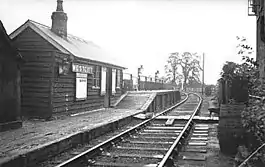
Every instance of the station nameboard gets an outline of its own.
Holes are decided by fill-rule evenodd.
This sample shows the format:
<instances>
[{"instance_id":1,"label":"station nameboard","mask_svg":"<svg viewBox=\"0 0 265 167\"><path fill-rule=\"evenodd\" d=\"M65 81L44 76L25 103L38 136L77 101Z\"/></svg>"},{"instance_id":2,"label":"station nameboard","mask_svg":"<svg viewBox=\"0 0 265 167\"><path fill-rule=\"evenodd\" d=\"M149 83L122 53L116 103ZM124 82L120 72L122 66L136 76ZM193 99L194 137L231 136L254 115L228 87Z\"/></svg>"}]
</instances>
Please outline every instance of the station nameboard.
<instances>
[{"instance_id":1,"label":"station nameboard","mask_svg":"<svg viewBox=\"0 0 265 167\"><path fill-rule=\"evenodd\" d=\"M93 72L93 67L91 66L76 64L77 63L72 63L72 71L78 73L87 73L92 74Z\"/></svg>"}]
</instances>

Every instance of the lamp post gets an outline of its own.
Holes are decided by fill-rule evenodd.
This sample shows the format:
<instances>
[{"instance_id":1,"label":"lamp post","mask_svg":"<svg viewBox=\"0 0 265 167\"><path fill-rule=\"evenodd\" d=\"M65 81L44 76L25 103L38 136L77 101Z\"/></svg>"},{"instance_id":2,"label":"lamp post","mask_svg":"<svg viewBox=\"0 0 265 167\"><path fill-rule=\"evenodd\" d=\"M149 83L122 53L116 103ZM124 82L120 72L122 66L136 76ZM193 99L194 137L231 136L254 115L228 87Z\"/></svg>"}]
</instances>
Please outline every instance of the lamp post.
<instances>
[{"instance_id":1,"label":"lamp post","mask_svg":"<svg viewBox=\"0 0 265 167\"><path fill-rule=\"evenodd\" d=\"M159 72L158 69L155 73L155 82L157 82Z\"/></svg>"},{"instance_id":2,"label":"lamp post","mask_svg":"<svg viewBox=\"0 0 265 167\"><path fill-rule=\"evenodd\" d=\"M158 76L159 72L158 69L155 73L155 86L154 87L155 89L159 89L159 87L160 86L156 85L157 81L159 84Z\"/></svg>"},{"instance_id":3,"label":"lamp post","mask_svg":"<svg viewBox=\"0 0 265 167\"><path fill-rule=\"evenodd\" d=\"M143 66L144 65L140 65L140 67L138 69L138 92L140 89L140 74L142 74Z\"/></svg>"}]
</instances>

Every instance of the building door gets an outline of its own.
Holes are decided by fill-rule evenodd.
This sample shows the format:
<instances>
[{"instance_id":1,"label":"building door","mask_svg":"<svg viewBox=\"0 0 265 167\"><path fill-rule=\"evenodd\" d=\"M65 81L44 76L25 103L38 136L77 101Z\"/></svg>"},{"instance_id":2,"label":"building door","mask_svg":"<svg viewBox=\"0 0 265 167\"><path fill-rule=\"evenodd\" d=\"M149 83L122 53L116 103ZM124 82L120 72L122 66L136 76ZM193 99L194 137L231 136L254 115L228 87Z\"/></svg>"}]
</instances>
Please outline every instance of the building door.
<instances>
[{"instance_id":1,"label":"building door","mask_svg":"<svg viewBox=\"0 0 265 167\"><path fill-rule=\"evenodd\" d=\"M112 91L112 69L110 68L102 67L101 78L102 78L101 81L101 94L104 95L104 107L106 108L110 107L111 101L110 99Z\"/></svg>"}]
</instances>

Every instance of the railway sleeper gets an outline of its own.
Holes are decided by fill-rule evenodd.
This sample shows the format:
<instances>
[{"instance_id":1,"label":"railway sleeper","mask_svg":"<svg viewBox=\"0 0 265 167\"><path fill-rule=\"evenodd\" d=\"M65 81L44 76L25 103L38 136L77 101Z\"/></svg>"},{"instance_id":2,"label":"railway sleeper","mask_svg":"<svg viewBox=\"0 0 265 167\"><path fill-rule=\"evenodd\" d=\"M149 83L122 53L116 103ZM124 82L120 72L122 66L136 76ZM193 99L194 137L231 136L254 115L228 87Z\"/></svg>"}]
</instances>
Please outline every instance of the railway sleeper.
<instances>
[{"instance_id":1,"label":"railway sleeper","mask_svg":"<svg viewBox=\"0 0 265 167\"><path fill-rule=\"evenodd\" d=\"M153 137L146 137L136 136L132 138L127 139L130 141L144 141L153 143L158 142L171 142L173 143L177 137L159 137L161 136Z\"/></svg>"},{"instance_id":2,"label":"railway sleeper","mask_svg":"<svg viewBox=\"0 0 265 167\"><path fill-rule=\"evenodd\" d=\"M180 161L175 161L174 163L176 167L206 167L206 163L204 162L192 161L182 160L178 160Z\"/></svg>"},{"instance_id":3,"label":"railway sleeper","mask_svg":"<svg viewBox=\"0 0 265 167\"><path fill-rule=\"evenodd\" d=\"M159 162L163 157L163 155L149 155L131 154L115 154L117 155L111 154L107 155L107 154L105 155L101 155L94 158L95 163L101 162L114 163L140 163L151 164L155 164Z\"/></svg>"},{"instance_id":4,"label":"railway sleeper","mask_svg":"<svg viewBox=\"0 0 265 167\"><path fill-rule=\"evenodd\" d=\"M209 127L207 126L198 126L196 125L194 129L197 130L209 130Z\"/></svg>"},{"instance_id":5,"label":"railway sleeper","mask_svg":"<svg viewBox=\"0 0 265 167\"><path fill-rule=\"evenodd\" d=\"M162 159L164 155L160 154L153 154L149 155L145 154L141 154L137 153L139 154L136 154L132 153L134 154L126 153L125 154L123 153L124 154L109 152L108 153L104 153L101 155L106 156L107 156L115 158L120 157L124 157L139 158L143 158L158 159Z\"/></svg>"},{"instance_id":6,"label":"railway sleeper","mask_svg":"<svg viewBox=\"0 0 265 167\"><path fill-rule=\"evenodd\" d=\"M188 149L196 149L200 150L201 149L205 149L205 146L201 146L191 145L186 145L185 148Z\"/></svg>"},{"instance_id":7,"label":"railway sleeper","mask_svg":"<svg viewBox=\"0 0 265 167\"><path fill-rule=\"evenodd\" d=\"M145 142L137 142L137 141L133 143L120 143L119 146L124 147L135 147L148 148L152 147L157 148L162 148L169 149L171 145L171 143L160 143L162 142L153 143L147 142L149 143Z\"/></svg>"},{"instance_id":8,"label":"railway sleeper","mask_svg":"<svg viewBox=\"0 0 265 167\"><path fill-rule=\"evenodd\" d=\"M209 133L209 131L205 130L196 130L196 129L192 132L195 133Z\"/></svg>"},{"instance_id":9,"label":"railway sleeper","mask_svg":"<svg viewBox=\"0 0 265 167\"><path fill-rule=\"evenodd\" d=\"M163 133L179 133L183 130L163 130L149 129L145 129L141 132L150 132Z\"/></svg>"},{"instance_id":10,"label":"railway sleeper","mask_svg":"<svg viewBox=\"0 0 265 167\"><path fill-rule=\"evenodd\" d=\"M97 162L93 164L91 164L91 167L157 167L157 164L151 164L137 163L139 164L134 163L130 164L131 163L119 163L103 162Z\"/></svg>"},{"instance_id":11,"label":"railway sleeper","mask_svg":"<svg viewBox=\"0 0 265 167\"><path fill-rule=\"evenodd\" d=\"M207 150L205 149L200 149L192 148L189 148L185 149L185 152L189 152L202 153L207 153Z\"/></svg>"},{"instance_id":12,"label":"railway sleeper","mask_svg":"<svg viewBox=\"0 0 265 167\"><path fill-rule=\"evenodd\" d=\"M164 120L163 123L152 123L152 127L153 126L166 127ZM172 126L179 127L184 127L185 123L176 123L172 124ZM177 121L174 117L175 123ZM158 121L160 122L163 120Z\"/></svg>"},{"instance_id":13,"label":"railway sleeper","mask_svg":"<svg viewBox=\"0 0 265 167\"><path fill-rule=\"evenodd\" d=\"M182 127L178 126L174 127L176 126L172 127L166 126L147 126L147 129L151 129L162 130L181 130L185 127L184 126L180 126Z\"/></svg>"},{"instance_id":14,"label":"railway sleeper","mask_svg":"<svg viewBox=\"0 0 265 167\"><path fill-rule=\"evenodd\" d=\"M163 156L166 152L166 150L157 150L153 149L153 150L148 149L150 150L142 149L124 149L116 147L115 147L109 150L110 155L111 154L134 154L149 155L158 155L163 154Z\"/></svg>"},{"instance_id":15,"label":"railway sleeper","mask_svg":"<svg viewBox=\"0 0 265 167\"><path fill-rule=\"evenodd\" d=\"M206 161L206 156L204 154L195 152L183 152L179 153L179 158L180 156L182 160L195 161Z\"/></svg>"},{"instance_id":16,"label":"railway sleeper","mask_svg":"<svg viewBox=\"0 0 265 167\"><path fill-rule=\"evenodd\" d=\"M208 140L208 138L206 137L191 137L190 140L204 141Z\"/></svg>"},{"instance_id":17,"label":"railway sleeper","mask_svg":"<svg viewBox=\"0 0 265 167\"><path fill-rule=\"evenodd\" d=\"M208 133L194 133L193 132L192 137L208 137Z\"/></svg>"},{"instance_id":18,"label":"railway sleeper","mask_svg":"<svg viewBox=\"0 0 265 167\"><path fill-rule=\"evenodd\" d=\"M123 149L130 150L128 149L135 150L140 150L155 151L166 151L169 149L167 148L163 148L149 147L137 147L133 146L129 147L117 146L118 149Z\"/></svg>"},{"instance_id":19,"label":"railway sleeper","mask_svg":"<svg viewBox=\"0 0 265 167\"><path fill-rule=\"evenodd\" d=\"M158 135L153 136L145 135L147 136L143 135L138 135L136 136L131 136L134 138L151 139L160 139L164 140L165 138L165 140L170 139L168 140L172 139L176 139L177 137L177 135L173 136L164 136L160 135L162 136Z\"/></svg>"},{"instance_id":20,"label":"railway sleeper","mask_svg":"<svg viewBox=\"0 0 265 167\"><path fill-rule=\"evenodd\" d=\"M181 133L158 133L152 132L154 133L150 132L152 133L144 132L140 132L142 133L138 133L139 135L144 136L163 136L161 137L166 136L167 137L171 136L172 137L177 136Z\"/></svg>"}]
</instances>

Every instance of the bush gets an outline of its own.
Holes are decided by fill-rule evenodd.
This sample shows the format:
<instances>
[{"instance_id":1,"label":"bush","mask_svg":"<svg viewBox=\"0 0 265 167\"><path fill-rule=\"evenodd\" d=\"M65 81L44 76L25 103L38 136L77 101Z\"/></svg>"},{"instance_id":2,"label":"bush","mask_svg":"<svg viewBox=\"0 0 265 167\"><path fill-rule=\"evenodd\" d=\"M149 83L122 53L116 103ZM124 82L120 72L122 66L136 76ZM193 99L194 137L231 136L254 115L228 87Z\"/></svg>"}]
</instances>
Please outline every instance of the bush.
<instances>
[{"instance_id":1,"label":"bush","mask_svg":"<svg viewBox=\"0 0 265 167\"><path fill-rule=\"evenodd\" d=\"M242 113L242 122L243 126L246 130L246 134L245 138L246 142L246 145L250 152L254 151L261 145L265 142L265 106L264 102L259 100L249 99L248 104L248 105L244 110ZM243 74L249 78L248 86L249 88L249 94L262 97L265 95L265 86L260 84L259 77L259 73L257 63L247 57L244 57L245 61L246 61L241 68L243 72ZM265 161L264 163L265 155L265 149L262 149L261 151L254 156L251 160L257 163L263 163L262 167L263 165L264 167Z\"/></svg>"},{"instance_id":2,"label":"bush","mask_svg":"<svg viewBox=\"0 0 265 167\"><path fill-rule=\"evenodd\" d=\"M244 129L245 127L246 132L244 136L244 144L248 148L249 152L253 152L261 145L265 142L265 104L263 101L250 99L249 98L247 107L244 110L241 115L242 117L242 122ZM248 81L248 94L263 97L265 96L265 86L260 83L259 77L258 64L254 60L247 57L243 57L244 63L240 64L237 64L229 62L223 67L222 78L226 80L231 81L236 77L245 77ZM261 166L265 166L265 147L250 160L256 164L261 163Z\"/></svg>"},{"instance_id":3,"label":"bush","mask_svg":"<svg viewBox=\"0 0 265 167\"><path fill-rule=\"evenodd\" d=\"M205 94L206 96L210 96L212 94L212 90L211 86L206 86L205 89Z\"/></svg>"},{"instance_id":4,"label":"bush","mask_svg":"<svg viewBox=\"0 0 265 167\"><path fill-rule=\"evenodd\" d=\"M245 139L247 144L247 148L252 152L254 151L261 145L265 142L265 129L264 131L265 123L264 125L265 119L265 104L262 102L258 100L251 100L249 101L249 105L242 113L242 123L246 130L246 135ZM260 160L264 163L265 155L265 149L262 149L261 151L254 156L253 160L255 161Z\"/></svg>"}]
</instances>

